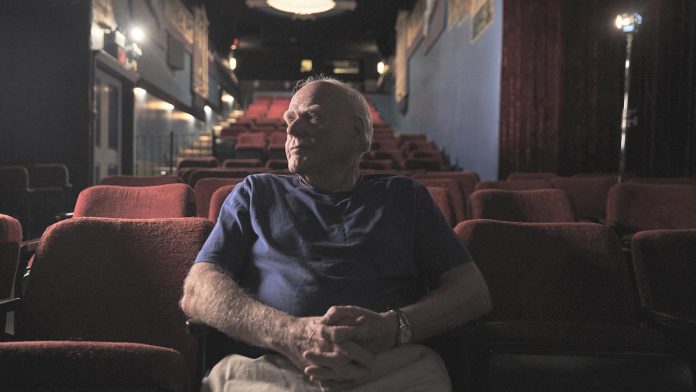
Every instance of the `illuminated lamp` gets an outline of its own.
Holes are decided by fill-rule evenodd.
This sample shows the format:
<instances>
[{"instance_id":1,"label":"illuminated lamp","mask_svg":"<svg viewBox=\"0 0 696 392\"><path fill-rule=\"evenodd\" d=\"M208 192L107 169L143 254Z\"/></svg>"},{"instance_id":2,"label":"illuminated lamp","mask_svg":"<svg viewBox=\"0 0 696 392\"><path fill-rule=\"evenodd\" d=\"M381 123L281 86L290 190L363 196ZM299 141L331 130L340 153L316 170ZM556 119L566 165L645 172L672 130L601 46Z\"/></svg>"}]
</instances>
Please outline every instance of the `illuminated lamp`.
<instances>
[{"instance_id":1,"label":"illuminated lamp","mask_svg":"<svg viewBox=\"0 0 696 392\"><path fill-rule=\"evenodd\" d=\"M325 12L333 9L336 5L335 1L331 0L267 0L267 4L271 7L284 12L303 15L315 14Z\"/></svg>"},{"instance_id":2,"label":"illuminated lamp","mask_svg":"<svg viewBox=\"0 0 696 392\"><path fill-rule=\"evenodd\" d=\"M622 182L625 173L626 151L626 144L627 132L634 122L629 109L630 74L631 56L632 44L634 34L638 32L638 28L642 23L642 16L636 13L631 14L625 13L615 17L615 27L626 34L626 56L624 66L624 87L620 145L619 169L618 182Z\"/></svg>"}]
</instances>

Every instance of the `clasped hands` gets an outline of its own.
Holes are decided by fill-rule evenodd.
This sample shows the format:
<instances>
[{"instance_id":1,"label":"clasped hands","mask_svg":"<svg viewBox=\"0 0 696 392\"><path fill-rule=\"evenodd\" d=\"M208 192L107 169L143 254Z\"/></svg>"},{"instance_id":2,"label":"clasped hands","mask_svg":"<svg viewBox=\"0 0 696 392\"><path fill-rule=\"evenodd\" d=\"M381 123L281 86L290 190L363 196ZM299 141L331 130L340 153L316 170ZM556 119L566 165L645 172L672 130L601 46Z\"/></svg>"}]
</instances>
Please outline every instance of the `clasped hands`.
<instances>
[{"instance_id":1,"label":"clasped hands","mask_svg":"<svg viewBox=\"0 0 696 392\"><path fill-rule=\"evenodd\" d=\"M353 306L333 306L321 317L298 318L289 335L294 341L289 357L313 382L334 380L339 381L350 381L369 376L376 354L395 345L398 321L394 312L377 313L367 309Z\"/></svg>"}]
</instances>

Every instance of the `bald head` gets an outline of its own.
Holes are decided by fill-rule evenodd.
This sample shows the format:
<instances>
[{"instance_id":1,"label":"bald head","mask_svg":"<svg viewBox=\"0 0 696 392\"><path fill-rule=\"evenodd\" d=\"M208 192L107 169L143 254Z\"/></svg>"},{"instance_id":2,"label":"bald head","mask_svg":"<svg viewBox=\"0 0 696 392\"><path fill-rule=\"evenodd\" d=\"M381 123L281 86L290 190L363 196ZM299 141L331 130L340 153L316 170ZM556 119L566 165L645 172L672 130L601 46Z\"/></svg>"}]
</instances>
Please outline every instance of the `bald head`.
<instances>
[{"instance_id":1,"label":"bald head","mask_svg":"<svg viewBox=\"0 0 696 392\"><path fill-rule=\"evenodd\" d=\"M365 148L365 152L369 150L373 135L373 124L370 110L366 100L362 94L345 83L336 79L320 76L322 77L312 77L299 81L296 85L294 91L295 95L301 89L311 84L321 83L321 89L326 89L330 97L340 103L340 107L348 112L346 114L355 120L361 131L364 136Z\"/></svg>"}]
</instances>

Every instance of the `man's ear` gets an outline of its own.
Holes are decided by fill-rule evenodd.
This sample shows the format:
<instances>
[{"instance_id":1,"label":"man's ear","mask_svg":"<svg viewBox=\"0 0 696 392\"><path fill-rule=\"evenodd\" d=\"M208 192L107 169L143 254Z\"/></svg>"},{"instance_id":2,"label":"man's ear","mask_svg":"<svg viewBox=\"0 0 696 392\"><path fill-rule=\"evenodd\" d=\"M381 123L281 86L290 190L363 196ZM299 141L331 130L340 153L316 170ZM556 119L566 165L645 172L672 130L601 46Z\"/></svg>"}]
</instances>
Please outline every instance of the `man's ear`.
<instances>
[{"instance_id":1,"label":"man's ear","mask_svg":"<svg viewBox=\"0 0 696 392\"><path fill-rule=\"evenodd\" d=\"M366 153L369 149L369 142L365 140L365 136L364 123L361 117L357 115L353 117L353 137L357 138L360 144L360 150Z\"/></svg>"}]
</instances>

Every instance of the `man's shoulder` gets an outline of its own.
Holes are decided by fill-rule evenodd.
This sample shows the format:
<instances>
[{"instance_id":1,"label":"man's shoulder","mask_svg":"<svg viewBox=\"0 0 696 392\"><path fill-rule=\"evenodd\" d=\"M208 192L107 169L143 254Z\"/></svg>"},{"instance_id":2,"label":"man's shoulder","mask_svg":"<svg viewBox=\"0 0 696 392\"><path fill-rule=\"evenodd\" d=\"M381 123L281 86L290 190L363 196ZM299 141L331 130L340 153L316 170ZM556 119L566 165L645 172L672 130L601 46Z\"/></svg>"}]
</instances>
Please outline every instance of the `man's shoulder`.
<instances>
[{"instance_id":1,"label":"man's shoulder","mask_svg":"<svg viewBox=\"0 0 696 392\"><path fill-rule=\"evenodd\" d=\"M255 173L247 176L244 182L251 188L263 187L272 186L285 185L292 184L294 176L292 175L285 175L266 173Z\"/></svg>"}]
</instances>

